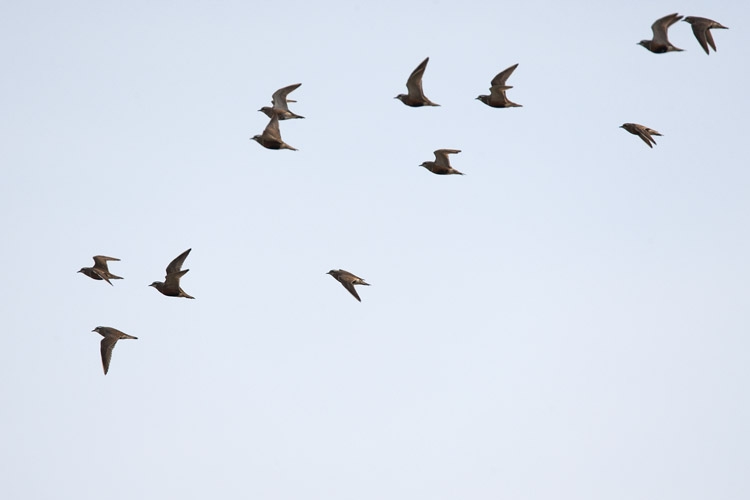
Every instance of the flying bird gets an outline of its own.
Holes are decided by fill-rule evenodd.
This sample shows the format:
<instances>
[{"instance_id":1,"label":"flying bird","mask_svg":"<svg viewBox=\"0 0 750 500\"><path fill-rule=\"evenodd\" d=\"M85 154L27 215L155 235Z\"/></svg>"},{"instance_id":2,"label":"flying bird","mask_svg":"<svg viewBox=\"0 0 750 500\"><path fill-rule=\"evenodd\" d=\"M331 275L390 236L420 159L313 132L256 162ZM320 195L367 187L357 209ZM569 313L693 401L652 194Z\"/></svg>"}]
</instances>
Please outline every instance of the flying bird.
<instances>
[{"instance_id":1,"label":"flying bird","mask_svg":"<svg viewBox=\"0 0 750 500\"><path fill-rule=\"evenodd\" d=\"M664 53L674 51L680 51L684 50L676 47L669 42L667 32L669 27L683 18L676 13L674 13L659 19L652 24L652 28L653 36L652 40L643 40L637 43L654 53Z\"/></svg>"},{"instance_id":2,"label":"flying bird","mask_svg":"<svg viewBox=\"0 0 750 500\"><path fill-rule=\"evenodd\" d=\"M499 73L491 80L490 95L481 95L476 98L487 105L496 108L521 107L523 106L507 99L505 91L514 87L505 85L506 81L518 66L518 64L515 64Z\"/></svg>"},{"instance_id":3,"label":"flying bird","mask_svg":"<svg viewBox=\"0 0 750 500\"><path fill-rule=\"evenodd\" d=\"M107 261L120 261L120 259L116 258L98 255L93 257L94 263L95 263L93 267L84 267L79 270L78 273L82 273L91 278L97 280L103 280L112 285L110 279L124 279L109 272Z\"/></svg>"},{"instance_id":4,"label":"flying bird","mask_svg":"<svg viewBox=\"0 0 750 500\"><path fill-rule=\"evenodd\" d=\"M433 173L440 175L451 175L449 174L465 175L451 167L448 155L451 154L456 154L461 152L461 150L449 149L440 149L433 152L436 159L435 161L426 161L419 165L424 167Z\"/></svg>"},{"instance_id":5,"label":"flying bird","mask_svg":"<svg viewBox=\"0 0 750 500\"><path fill-rule=\"evenodd\" d=\"M282 140L279 127L279 119L278 115L274 113L265 129L261 135L256 135L251 138L267 149L271 149L275 150L286 149L297 151L297 149L289 145Z\"/></svg>"},{"instance_id":6,"label":"flying bird","mask_svg":"<svg viewBox=\"0 0 750 500\"><path fill-rule=\"evenodd\" d=\"M434 106L439 106L439 104L434 103L425 96L422 85L422 78L429 60L429 56L419 64L409 77L406 83L408 94L398 94L395 98L400 100L406 105L411 107Z\"/></svg>"},{"instance_id":7,"label":"flying bird","mask_svg":"<svg viewBox=\"0 0 750 500\"><path fill-rule=\"evenodd\" d=\"M119 339L138 339L138 337L132 336L111 327L98 326L91 332L96 332L103 336L101 343L101 354L103 370L105 375L107 374L112 354L115 345Z\"/></svg>"},{"instance_id":8,"label":"flying bird","mask_svg":"<svg viewBox=\"0 0 750 500\"><path fill-rule=\"evenodd\" d=\"M691 24L692 30L696 38L706 53L709 54L709 45L715 51L717 51L710 29L730 29L717 22L706 18L691 16L687 16L682 20Z\"/></svg>"},{"instance_id":9,"label":"flying bird","mask_svg":"<svg viewBox=\"0 0 750 500\"><path fill-rule=\"evenodd\" d=\"M295 102L287 99L288 94L298 88L302 83L293 84L278 90L272 95L272 107L264 106L259 111L265 113L270 118L277 114L279 120L296 119L306 118L290 111L288 107L288 102Z\"/></svg>"},{"instance_id":10,"label":"flying bird","mask_svg":"<svg viewBox=\"0 0 750 500\"><path fill-rule=\"evenodd\" d=\"M186 293L180 286L180 278L186 274L190 269L180 270L191 249L188 249L177 257L167 266L166 271L165 282L160 282L156 281L149 285L155 288L161 293L166 296L175 297L182 297L190 299L195 299Z\"/></svg>"},{"instance_id":11,"label":"flying bird","mask_svg":"<svg viewBox=\"0 0 750 500\"><path fill-rule=\"evenodd\" d=\"M620 128L623 128L630 133L638 136L651 148L653 148L652 144L655 145L656 143L652 136L662 136L662 134L652 129L639 124L633 123L626 123L620 126Z\"/></svg>"},{"instance_id":12,"label":"flying bird","mask_svg":"<svg viewBox=\"0 0 750 500\"><path fill-rule=\"evenodd\" d=\"M361 302L361 300L357 292L354 287L354 285L360 285L371 286L361 278L360 278L344 270L338 269L340 270L331 270L327 273L341 283L356 299Z\"/></svg>"}]
</instances>

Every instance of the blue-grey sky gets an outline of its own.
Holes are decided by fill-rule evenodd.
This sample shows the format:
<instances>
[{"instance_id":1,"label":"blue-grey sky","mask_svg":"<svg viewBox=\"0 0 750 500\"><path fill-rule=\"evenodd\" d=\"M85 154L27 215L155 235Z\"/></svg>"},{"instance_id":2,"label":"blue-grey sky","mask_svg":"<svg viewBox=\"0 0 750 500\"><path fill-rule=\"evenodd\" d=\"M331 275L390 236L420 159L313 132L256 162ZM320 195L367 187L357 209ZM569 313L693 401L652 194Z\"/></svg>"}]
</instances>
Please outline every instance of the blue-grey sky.
<instances>
[{"instance_id":1,"label":"blue-grey sky","mask_svg":"<svg viewBox=\"0 0 750 500\"><path fill-rule=\"evenodd\" d=\"M11 499L164 499L247 498L272 500L491 499L537 500L743 500L750 497L750 344L748 315L750 183L748 154L750 7L746 2L658 1L616 2L265 2L7 2L0 6L2 217L0 396L0 497ZM719 52L706 56L685 22L672 26L669 39L685 52L655 55L638 46L654 20L672 12L709 17L731 28L713 32ZM299 152L266 150L251 140L269 121L259 110L277 88L299 82L291 109L307 119L281 122L281 136ZM166 298L146 285L162 278L168 262L189 247L182 287L197 300ZM494 110L475 100L499 71L517 63L508 97L524 107ZM396 100L412 70L429 55L423 90L440 108L408 108ZM115 327L140 338L117 343L107 377L100 366L98 325ZM111 286L75 273L97 254L122 258L109 269L124 278ZM466 176L436 176L417 166L442 147L462 150L451 163ZM360 288L361 304L325 272L348 269L373 285ZM638 122L662 132L653 149L618 127L625 122Z\"/></svg>"}]
</instances>

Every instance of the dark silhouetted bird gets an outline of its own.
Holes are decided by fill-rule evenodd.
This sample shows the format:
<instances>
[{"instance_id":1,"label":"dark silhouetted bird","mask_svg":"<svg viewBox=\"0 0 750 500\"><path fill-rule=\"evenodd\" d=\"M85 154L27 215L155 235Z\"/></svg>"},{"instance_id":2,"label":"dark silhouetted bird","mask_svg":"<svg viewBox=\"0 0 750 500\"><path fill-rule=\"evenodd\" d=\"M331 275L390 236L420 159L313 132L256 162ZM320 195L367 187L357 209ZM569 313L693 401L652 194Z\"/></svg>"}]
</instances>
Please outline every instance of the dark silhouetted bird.
<instances>
[{"instance_id":1,"label":"dark silhouetted bird","mask_svg":"<svg viewBox=\"0 0 750 500\"><path fill-rule=\"evenodd\" d=\"M137 339L137 337L126 334L114 328L101 326L97 326L92 332L96 332L103 336L101 343L101 354L103 370L105 375L107 374L112 354L115 345L119 339Z\"/></svg>"},{"instance_id":2,"label":"dark silhouetted bird","mask_svg":"<svg viewBox=\"0 0 750 500\"><path fill-rule=\"evenodd\" d=\"M481 95L476 98L487 105L496 108L522 107L522 105L512 102L506 98L506 90L513 88L512 86L505 86L506 81L518 66L518 63L498 73L491 82L490 95Z\"/></svg>"},{"instance_id":3,"label":"dark silhouetted bird","mask_svg":"<svg viewBox=\"0 0 750 500\"><path fill-rule=\"evenodd\" d=\"M158 282L156 281L149 285L155 288L161 293L166 296L175 297L182 297L190 299L195 299L186 293L180 286L180 278L187 273L190 269L180 270L191 249L188 249L177 257L167 266L166 271L165 282Z\"/></svg>"},{"instance_id":4,"label":"dark silhouetted bird","mask_svg":"<svg viewBox=\"0 0 750 500\"><path fill-rule=\"evenodd\" d=\"M656 141L651 137L654 135L658 136L662 136L662 134L652 129L639 124L633 123L626 123L620 126L620 128L623 128L630 133L638 136L651 148L653 148L652 144L656 145Z\"/></svg>"},{"instance_id":5,"label":"dark silhouetted bird","mask_svg":"<svg viewBox=\"0 0 750 500\"><path fill-rule=\"evenodd\" d=\"M674 13L659 19L652 24L652 28L653 36L652 40L643 40L637 43L654 53L664 53L674 51L681 51L684 49L680 49L671 44L668 39L668 28L683 18L676 13Z\"/></svg>"},{"instance_id":6,"label":"dark silhouetted bird","mask_svg":"<svg viewBox=\"0 0 750 500\"><path fill-rule=\"evenodd\" d=\"M429 57L417 66L417 67L410 75L406 83L408 94L398 94L395 98L400 100L409 107L434 106L439 106L439 104L434 103L425 96L422 85L422 80L429 58Z\"/></svg>"},{"instance_id":7,"label":"dark silhouetted bird","mask_svg":"<svg viewBox=\"0 0 750 500\"><path fill-rule=\"evenodd\" d=\"M81 268L78 272L96 280L103 280L112 285L109 279L124 279L109 272L107 261L120 261L120 259L116 258L98 255L93 257L95 263L93 267L87 267Z\"/></svg>"},{"instance_id":8,"label":"dark silhouetted bird","mask_svg":"<svg viewBox=\"0 0 750 500\"><path fill-rule=\"evenodd\" d=\"M288 102L296 102L294 101L287 100L287 95L299 87L301 83L293 84L278 90L272 95L272 107L264 106L259 111L263 112L270 118L277 114L279 120L296 119L306 118L291 112L288 108Z\"/></svg>"},{"instance_id":9,"label":"dark silhouetted bird","mask_svg":"<svg viewBox=\"0 0 750 500\"><path fill-rule=\"evenodd\" d=\"M297 151L297 149L289 145L282 140L279 127L279 117L274 113L268 124L261 135L256 135L251 138L266 148L275 150L286 149Z\"/></svg>"},{"instance_id":10,"label":"dark silhouetted bird","mask_svg":"<svg viewBox=\"0 0 750 500\"><path fill-rule=\"evenodd\" d=\"M371 286L360 278L344 270L338 269L340 270L331 270L327 273L333 277L343 285L357 300L361 302L361 300L357 292L354 287L354 285L360 285Z\"/></svg>"},{"instance_id":11,"label":"dark silhouetted bird","mask_svg":"<svg viewBox=\"0 0 750 500\"><path fill-rule=\"evenodd\" d=\"M436 159L435 161L426 161L419 165L424 167L433 173L440 175L451 175L449 174L465 175L451 167L448 155L451 154L456 154L461 152L461 150L449 149L440 149L433 152Z\"/></svg>"},{"instance_id":12,"label":"dark silhouetted bird","mask_svg":"<svg viewBox=\"0 0 750 500\"><path fill-rule=\"evenodd\" d=\"M692 30L696 38L706 53L709 54L709 45L716 52L716 48L710 29L728 29L728 28L715 21L705 18L693 16L687 16L682 20L691 24Z\"/></svg>"}]
</instances>

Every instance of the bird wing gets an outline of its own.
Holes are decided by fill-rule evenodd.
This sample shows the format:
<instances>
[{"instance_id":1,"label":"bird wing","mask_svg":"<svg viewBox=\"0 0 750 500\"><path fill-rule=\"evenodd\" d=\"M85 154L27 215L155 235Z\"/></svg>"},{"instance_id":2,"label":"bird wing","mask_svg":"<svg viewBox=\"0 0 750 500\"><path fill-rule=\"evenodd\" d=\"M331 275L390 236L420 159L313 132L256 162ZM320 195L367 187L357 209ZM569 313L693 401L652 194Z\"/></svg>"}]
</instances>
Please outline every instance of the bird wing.
<instances>
[{"instance_id":1,"label":"bird wing","mask_svg":"<svg viewBox=\"0 0 750 500\"><path fill-rule=\"evenodd\" d=\"M448 155L451 154L456 154L461 152L461 150L449 149L441 149L434 151L434 153L436 160L435 162L438 166L450 168L450 161Z\"/></svg>"},{"instance_id":2,"label":"bird wing","mask_svg":"<svg viewBox=\"0 0 750 500\"><path fill-rule=\"evenodd\" d=\"M361 300L352 282L347 280L348 281L341 281L342 285L360 302L361 302Z\"/></svg>"},{"instance_id":3,"label":"bird wing","mask_svg":"<svg viewBox=\"0 0 750 500\"><path fill-rule=\"evenodd\" d=\"M429 60L429 57L428 57L418 65L416 69L412 72L407 81L406 84L409 96L415 99L423 99L424 97L422 82L422 78Z\"/></svg>"},{"instance_id":4,"label":"bird wing","mask_svg":"<svg viewBox=\"0 0 750 500\"><path fill-rule=\"evenodd\" d=\"M186 274L190 270L188 269L171 273L166 275L164 285L165 289L175 290L175 291L179 289L179 284L180 278Z\"/></svg>"},{"instance_id":5,"label":"bird wing","mask_svg":"<svg viewBox=\"0 0 750 500\"><path fill-rule=\"evenodd\" d=\"M716 48L714 40L710 30L710 27L706 27L704 31L705 36L706 40L711 47L712 47L715 52ZM704 46L704 50L708 53L707 47L706 49Z\"/></svg>"},{"instance_id":6,"label":"bird wing","mask_svg":"<svg viewBox=\"0 0 750 500\"><path fill-rule=\"evenodd\" d=\"M498 73L492 80L491 83L491 87L500 86L504 86L506 81L518 66L518 63Z\"/></svg>"},{"instance_id":7,"label":"bird wing","mask_svg":"<svg viewBox=\"0 0 750 500\"><path fill-rule=\"evenodd\" d=\"M166 275L168 276L171 274L176 273L180 271L185 260L191 251L191 248L181 254L173 260L169 264L166 269Z\"/></svg>"},{"instance_id":8,"label":"bird wing","mask_svg":"<svg viewBox=\"0 0 750 500\"><path fill-rule=\"evenodd\" d=\"M672 13L659 19L652 24L653 42L657 44L669 45L667 31L670 26L683 18L676 13Z\"/></svg>"},{"instance_id":9,"label":"bird wing","mask_svg":"<svg viewBox=\"0 0 750 500\"><path fill-rule=\"evenodd\" d=\"M106 269L104 270L94 267L95 268L91 268L92 272L97 275L100 279L104 280L112 286L113 286L109 279L109 273Z\"/></svg>"},{"instance_id":10,"label":"bird wing","mask_svg":"<svg viewBox=\"0 0 750 500\"><path fill-rule=\"evenodd\" d=\"M648 132L646 127L640 126L636 126L635 129L637 135L651 148L653 148L652 143L656 145L656 143Z\"/></svg>"},{"instance_id":11,"label":"bird wing","mask_svg":"<svg viewBox=\"0 0 750 500\"><path fill-rule=\"evenodd\" d=\"M281 138L279 126L279 122L278 115L275 113L264 130L262 136L267 139L275 140L279 142L283 142Z\"/></svg>"},{"instance_id":12,"label":"bird wing","mask_svg":"<svg viewBox=\"0 0 750 500\"><path fill-rule=\"evenodd\" d=\"M490 88L490 102L494 104L506 105L510 102L507 98L505 91L510 88L513 88L509 86L498 85Z\"/></svg>"},{"instance_id":13,"label":"bird wing","mask_svg":"<svg viewBox=\"0 0 750 500\"><path fill-rule=\"evenodd\" d=\"M108 271L107 261L120 261L120 259L101 255L93 256L94 264L95 262L94 268L103 270Z\"/></svg>"},{"instance_id":14,"label":"bird wing","mask_svg":"<svg viewBox=\"0 0 750 500\"><path fill-rule=\"evenodd\" d=\"M694 35L705 52L709 54L708 44L707 40L710 38L711 42L711 46L715 48L712 37L709 31L704 23L699 21L691 23L691 27Z\"/></svg>"},{"instance_id":15,"label":"bird wing","mask_svg":"<svg viewBox=\"0 0 750 500\"><path fill-rule=\"evenodd\" d=\"M107 374L113 350L116 343L118 339L113 336L105 336L101 342L101 354L103 370L105 375Z\"/></svg>"},{"instance_id":16,"label":"bird wing","mask_svg":"<svg viewBox=\"0 0 750 500\"><path fill-rule=\"evenodd\" d=\"M287 95L299 87L301 83L293 84L283 88L277 90L272 96L272 103L273 107L286 110L288 111Z\"/></svg>"}]
</instances>

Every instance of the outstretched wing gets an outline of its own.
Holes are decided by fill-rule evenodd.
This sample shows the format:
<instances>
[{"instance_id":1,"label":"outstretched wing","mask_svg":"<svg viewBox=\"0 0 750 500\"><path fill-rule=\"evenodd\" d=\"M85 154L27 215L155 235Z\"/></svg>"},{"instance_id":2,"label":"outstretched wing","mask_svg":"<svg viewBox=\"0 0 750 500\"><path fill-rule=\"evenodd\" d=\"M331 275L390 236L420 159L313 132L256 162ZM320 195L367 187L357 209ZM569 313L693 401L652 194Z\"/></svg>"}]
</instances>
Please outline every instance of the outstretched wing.
<instances>
[{"instance_id":1,"label":"outstretched wing","mask_svg":"<svg viewBox=\"0 0 750 500\"><path fill-rule=\"evenodd\" d=\"M191 248L181 254L173 260L169 264L166 269L166 275L168 276L171 274L176 273L180 271L185 260L191 251Z\"/></svg>"},{"instance_id":2,"label":"outstretched wing","mask_svg":"<svg viewBox=\"0 0 750 500\"><path fill-rule=\"evenodd\" d=\"M113 350L116 343L118 339L114 337L105 336L101 342L101 354L103 370L105 375L107 374Z\"/></svg>"},{"instance_id":3,"label":"outstretched wing","mask_svg":"<svg viewBox=\"0 0 750 500\"><path fill-rule=\"evenodd\" d=\"M500 86L505 86L506 81L518 66L518 63L517 63L499 73L495 76L491 82L491 87Z\"/></svg>"},{"instance_id":4,"label":"outstretched wing","mask_svg":"<svg viewBox=\"0 0 750 500\"><path fill-rule=\"evenodd\" d=\"M424 98L422 83L422 78L429 60L429 56L419 64L409 77L406 84L409 96L416 100L420 100Z\"/></svg>"},{"instance_id":5,"label":"outstretched wing","mask_svg":"<svg viewBox=\"0 0 750 500\"><path fill-rule=\"evenodd\" d=\"M272 95L272 103L273 107L289 111L288 110L287 95L299 87L301 83L293 84L278 90Z\"/></svg>"},{"instance_id":6,"label":"outstretched wing","mask_svg":"<svg viewBox=\"0 0 750 500\"><path fill-rule=\"evenodd\" d=\"M435 163L439 166L446 167L450 168L450 161L448 155L451 154L456 154L461 152L461 150L449 149L440 149L435 151L434 150L434 154L436 159Z\"/></svg>"}]
</instances>

